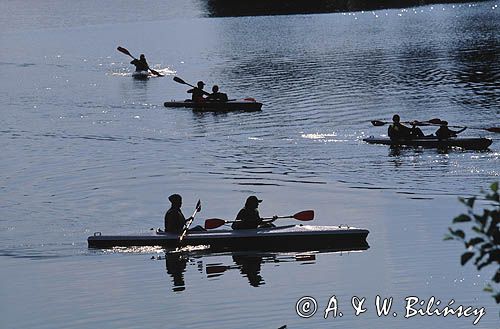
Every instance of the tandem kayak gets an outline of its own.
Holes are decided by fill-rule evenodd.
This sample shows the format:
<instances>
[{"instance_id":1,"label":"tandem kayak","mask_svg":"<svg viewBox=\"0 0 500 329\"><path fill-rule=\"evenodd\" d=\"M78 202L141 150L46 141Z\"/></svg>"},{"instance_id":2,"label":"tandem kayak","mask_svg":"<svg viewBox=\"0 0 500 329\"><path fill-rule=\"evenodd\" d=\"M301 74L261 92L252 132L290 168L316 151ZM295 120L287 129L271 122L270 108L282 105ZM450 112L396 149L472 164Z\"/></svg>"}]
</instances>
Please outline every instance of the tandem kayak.
<instances>
[{"instance_id":1,"label":"tandem kayak","mask_svg":"<svg viewBox=\"0 0 500 329\"><path fill-rule=\"evenodd\" d=\"M164 105L166 107L179 108L191 108L195 111L206 112L214 112L237 111L260 111L263 104L258 102L251 98L239 100L230 100L225 102L221 101L207 101L198 103L190 100L180 101L173 101L165 102Z\"/></svg>"},{"instance_id":2,"label":"tandem kayak","mask_svg":"<svg viewBox=\"0 0 500 329\"><path fill-rule=\"evenodd\" d=\"M150 79L148 78L152 75L148 72L150 71L136 71L132 73L132 77L135 79L142 80Z\"/></svg>"},{"instance_id":3,"label":"tandem kayak","mask_svg":"<svg viewBox=\"0 0 500 329\"><path fill-rule=\"evenodd\" d=\"M408 146L428 148L447 148L456 147L473 150L485 150L492 144L492 140L487 138L463 138L459 137L446 139L439 139L436 137L425 137L409 140L392 140L386 137L377 137L371 136L362 140L372 144L380 144L394 146Z\"/></svg>"},{"instance_id":4,"label":"tandem kayak","mask_svg":"<svg viewBox=\"0 0 500 329\"><path fill-rule=\"evenodd\" d=\"M211 250L222 251L241 251L245 250L276 251L335 250L348 250L354 248L365 249L369 247L366 241L369 230L344 226L321 226L299 225L290 225L279 227L238 230L216 230L189 232L181 244L194 246L201 245L209 245ZM134 235L103 235L98 231L88 238L88 248L105 248L139 246L160 246L170 248L178 247L178 236L171 233L150 231L145 233Z\"/></svg>"}]
</instances>

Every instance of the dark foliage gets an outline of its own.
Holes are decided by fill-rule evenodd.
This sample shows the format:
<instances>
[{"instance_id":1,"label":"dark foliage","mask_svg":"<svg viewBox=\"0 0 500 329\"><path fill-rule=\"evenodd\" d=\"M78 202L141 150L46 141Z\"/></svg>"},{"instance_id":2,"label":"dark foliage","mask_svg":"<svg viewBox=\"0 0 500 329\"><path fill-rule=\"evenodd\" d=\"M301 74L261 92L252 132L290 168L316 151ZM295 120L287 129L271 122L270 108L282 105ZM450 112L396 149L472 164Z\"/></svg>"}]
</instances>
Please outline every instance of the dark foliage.
<instances>
[{"instance_id":1,"label":"dark foliage","mask_svg":"<svg viewBox=\"0 0 500 329\"><path fill-rule=\"evenodd\" d=\"M483 209L482 214L478 214L474 212L474 208L476 197L458 199L467 207L467 213L459 215L453 219L453 224L458 225L463 223L467 223L471 225L471 231L470 236L466 236L465 230L449 228L449 234L445 235L445 240L458 240L464 243L466 252L461 255L461 264L464 265L474 259L474 264L478 270L488 266L496 267L496 271L494 275L491 279L493 283L488 285L484 290L492 293L497 303L500 303L500 292L497 287L500 282L500 210L499 183L497 182L490 186L490 192L486 191L482 191L488 204L486 209Z\"/></svg>"}]
</instances>

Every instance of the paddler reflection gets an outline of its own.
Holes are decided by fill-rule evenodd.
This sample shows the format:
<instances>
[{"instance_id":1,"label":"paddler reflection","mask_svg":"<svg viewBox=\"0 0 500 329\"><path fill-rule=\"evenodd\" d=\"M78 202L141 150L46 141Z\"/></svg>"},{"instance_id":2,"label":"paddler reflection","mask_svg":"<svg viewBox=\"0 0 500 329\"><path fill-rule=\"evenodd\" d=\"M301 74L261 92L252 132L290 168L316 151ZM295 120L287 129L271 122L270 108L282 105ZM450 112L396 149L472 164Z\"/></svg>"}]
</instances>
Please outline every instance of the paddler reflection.
<instances>
[{"instance_id":1,"label":"paddler reflection","mask_svg":"<svg viewBox=\"0 0 500 329\"><path fill-rule=\"evenodd\" d=\"M264 280L260 274L261 270L261 266L263 258L262 256L252 255L233 255L232 258L234 262L239 268L241 274L248 279L250 286L257 287L263 284L265 284Z\"/></svg>"},{"instance_id":2,"label":"paddler reflection","mask_svg":"<svg viewBox=\"0 0 500 329\"><path fill-rule=\"evenodd\" d=\"M171 252L165 253L165 261L167 273L172 277L173 281L173 286L172 291L181 291L185 290L184 272L186 271L186 266L189 259L181 253Z\"/></svg>"},{"instance_id":3,"label":"paddler reflection","mask_svg":"<svg viewBox=\"0 0 500 329\"><path fill-rule=\"evenodd\" d=\"M207 264L206 269L207 277L212 278L220 276L225 272L232 269L239 269L242 276L247 278L251 286L256 287L265 284L264 280L260 274L261 270L261 265L263 261L263 257L259 255L255 254L233 254L232 259L235 265L223 265L219 263L215 264Z\"/></svg>"}]
</instances>

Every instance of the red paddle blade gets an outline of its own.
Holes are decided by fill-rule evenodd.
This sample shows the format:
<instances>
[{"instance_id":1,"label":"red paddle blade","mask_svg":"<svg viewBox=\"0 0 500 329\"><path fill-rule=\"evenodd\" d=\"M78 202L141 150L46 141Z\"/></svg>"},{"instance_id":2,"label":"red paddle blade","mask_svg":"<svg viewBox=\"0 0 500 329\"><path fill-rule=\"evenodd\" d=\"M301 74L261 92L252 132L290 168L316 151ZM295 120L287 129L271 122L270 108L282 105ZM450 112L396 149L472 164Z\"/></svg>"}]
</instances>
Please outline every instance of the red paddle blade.
<instances>
[{"instance_id":1,"label":"red paddle blade","mask_svg":"<svg viewBox=\"0 0 500 329\"><path fill-rule=\"evenodd\" d=\"M220 219L215 218L211 219L206 219L205 222L205 229L212 229L217 228L225 224L226 222L227 221Z\"/></svg>"},{"instance_id":2,"label":"red paddle blade","mask_svg":"<svg viewBox=\"0 0 500 329\"><path fill-rule=\"evenodd\" d=\"M488 128L485 128L485 130L496 133L500 133L500 127L492 127Z\"/></svg>"},{"instance_id":3,"label":"red paddle blade","mask_svg":"<svg viewBox=\"0 0 500 329\"><path fill-rule=\"evenodd\" d=\"M221 265L207 265L206 270L206 274L219 274L224 272L229 269L229 266Z\"/></svg>"},{"instance_id":4,"label":"red paddle blade","mask_svg":"<svg viewBox=\"0 0 500 329\"><path fill-rule=\"evenodd\" d=\"M314 210L305 210L307 211L302 211L295 214L293 217L294 218L298 220L305 221L309 221L314 219Z\"/></svg>"}]
</instances>

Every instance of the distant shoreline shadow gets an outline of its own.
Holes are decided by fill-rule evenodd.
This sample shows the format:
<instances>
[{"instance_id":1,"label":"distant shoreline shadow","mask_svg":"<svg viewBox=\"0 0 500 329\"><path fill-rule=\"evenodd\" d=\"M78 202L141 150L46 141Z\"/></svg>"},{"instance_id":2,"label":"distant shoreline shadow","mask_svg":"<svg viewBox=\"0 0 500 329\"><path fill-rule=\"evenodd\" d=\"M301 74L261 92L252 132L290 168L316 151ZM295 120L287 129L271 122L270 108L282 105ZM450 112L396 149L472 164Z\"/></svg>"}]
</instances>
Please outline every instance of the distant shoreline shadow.
<instances>
[{"instance_id":1,"label":"distant shoreline shadow","mask_svg":"<svg viewBox=\"0 0 500 329\"><path fill-rule=\"evenodd\" d=\"M433 4L460 3L467 3L471 1L449 0L434 1L422 0L381 0L377 1L363 0L296 0L290 1L276 0L200 0L206 3L208 12L210 17L258 16L302 14L345 12L368 11L375 10L397 8L404 8L428 5ZM480 3L485 1L476 1Z\"/></svg>"}]
</instances>

